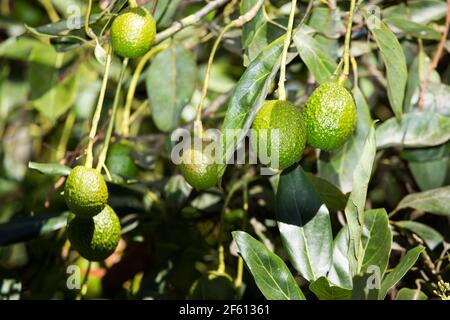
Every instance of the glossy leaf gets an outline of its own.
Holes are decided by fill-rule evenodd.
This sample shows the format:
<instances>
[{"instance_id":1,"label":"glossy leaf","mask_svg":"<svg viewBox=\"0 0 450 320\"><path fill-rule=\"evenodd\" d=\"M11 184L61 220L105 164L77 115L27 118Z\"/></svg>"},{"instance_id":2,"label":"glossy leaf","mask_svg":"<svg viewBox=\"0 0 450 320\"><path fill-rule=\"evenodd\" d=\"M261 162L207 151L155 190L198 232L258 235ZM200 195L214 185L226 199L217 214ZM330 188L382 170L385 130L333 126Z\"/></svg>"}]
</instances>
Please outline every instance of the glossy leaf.
<instances>
[{"instance_id":1,"label":"glossy leaf","mask_svg":"<svg viewBox=\"0 0 450 320\"><path fill-rule=\"evenodd\" d=\"M326 180L319 177L310 173L306 173L307 176L310 182L313 186L315 190L319 193L321 198L324 202L327 208L334 211L340 210L344 210L348 199L347 196L342 193L343 192Z\"/></svg>"},{"instance_id":2,"label":"glossy leaf","mask_svg":"<svg viewBox=\"0 0 450 320\"><path fill-rule=\"evenodd\" d=\"M165 50L157 55L153 61L146 75L146 86L152 112L152 116L156 126L162 131L169 132L173 130L178 126L182 111L185 105L189 103L195 90L197 77L196 78L197 70L196 63L192 54L181 45L174 45Z\"/></svg>"},{"instance_id":3,"label":"glossy leaf","mask_svg":"<svg viewBox=\"0 0 450 320\"><path fill-rule=\"evenodd\" d=\"M300 166L296 166L284 171L281 175L278 186L276 197L276 217L283 245L286 250L291 262L294 267L303 277L309 281L313 281L327 274L331 262L333 241L330 218L328 210L307 176Z\"/></svg>"},{"instance_id":4,"label":"glossy leaf","mask_svg":"<svg viewBox=\"0 0 450 320\"><path fill-rule=\"evenodd\" d=\"M352 190L353 182L353 175L354 169L357 164L361 151L365 143L372 121L368 104L361 91L358 86L355 86L353 90L353 94L357 108L358 116L357 126L354 133L344 145L336 151L328 153L325 152L321 152L318 166L319 175L338 186L344 193L350 192Z\"/></svg>"},{"instance_id":5,"label":"glossy leaf","mask_svg":"<svg viewBox=\"0 0 450 320\"><path fill-rule=\"evenodd\" d=\"M249 270L253 276L258 287L268 300L305 300L304 296L286 265L278 256L271 252L261 243L245 232L239 231L234 231L232 235L238 246L240 255L242 256Z\"/></svg>"},{"instance_id":6,"label":"glossy leaf","mask_svg":"<svg viewBox=\"0 0 450 320\"><path fill-rule=\"evenodd\" d=\"M351 300L352 292L353 291L336 286L331 285L328 280L324 277L320 277L320 278L310 284L309 288L316 296L320 300Z\"/></svg>"},{"instance_id":7,"label":"glossy leaf","mask_svg":"<svg viewBox=\"0 0 450 320\"><path fill-rule=\"evenodd\" d=\"M395 225L399 227L410 231L416 234L423 239L426 245L432 250L436 248L440 244L441 244L444 238L439 232L432 228L424 224L418 222L412 221L395 221Z\"/></svg>"},{"instance_id":8,"label":"glossy leaf","mask_svg":"<svg viewBox=\"0 0 450 320\"><path fill-rule=\"evenodd\" d=\"M418 193L407 195L398 205L395 211L406 208L410 208L439 215L450 216L450 186L440 188Z\"/></svg>"},{"instance_id":9,"label":"glossy leaf","mask_svg":"<svg viewBox=\"0 0 450 320\"><path fill-rule=\"evenodd\" d=\"M349 228L350 238L350 248L349 253L350 268L353 275L357 274L359 267L354 264L353 257L361 259L361 241L360 236L364 222L364 211L366 200L368 186L371 175L376 152L375 130L373 124L370 129L364 146L361 152L361 155L354 170L353 177L353 189L351 193L345 209L345 214Z\"/></svg>"},{"instance_id":10,"label":"glossy leaf","mask_svg":"<svg viewBox=\"0 0 450 320\"><path fill-rule=\"evenodd\" d=\"M424 250L424 246L419 246L407 251L405 255L399 262L395 268L383 279L379 293L378 299L384 299L389 290L397 284L409 270L413 267L422 251Z\"/></svg>"},{"instance_id":11,"label":"glossy leaf","mask_svg":"<svg viewBox=\"0 0 450 320\"><path fill-rule=\"evenodd\" d=\"M279 68L279 63L283 47L283 38L279 38L261 52L261 53L249 66L240 79L230 99L225 117L222 126L222 131L224 135L222 138L224 148L222 158L222 175L227 165L225 165L233 154L237 145L245 138L245 134L251 126L254 118L256 114L264 102L270 86Z\"/></svg>"},{"instance_id":12,"label":"glossy leaf","mask_svg":"<svg viewBox=\"0 0 450 320\"><path fill-rule=\"evenodd\" d=\"M388 90L388 97L394 114L399 118L403 112L403 103L407 79L408 75L407 70L406 59L404 55L402 47L394 34L376 15L370 15L371 21L367 25L376 41L386 67ZM367 12L363 12L367 21L368 17Z\"/></svg>"},{"instance_id":13,"label":"glossy leaf","mask_svg":"<svg viewBox=\"0 0 450 320\"><path fill-rule=\"evenodd\" d=\"M67 176L70 174L71 168L63 165L51 163L43 163L29 162L28 167L41 173L46 175L63 176Z\"/></svg>"},{"instance_id":14,"label":"glossy leaf","mask_svg":"<svg viewBox=\"0 0 450 320\"><path fill-rule=\"evenodd\" d=\"M377 127L377 148L400 147L409 147L414 148L436 146L447 142L450 138L450 117L445 117L433 112L424 111L422 112L413 112L405 114L399 119L392 118L386 121Z\"/></svg>"},{"instance_id":15,"label":"glossy leaf","mask_svg":"<svg viewBox=\"0 0 450 320\"><path fill-rule=\"evenodd\" d=\"M311 34L312 30L310 28L302 27L294 35L293 39L301 58L308 68L308 69L313 75L315 79L318 83L322 83L328 81L337 67L337 65L333 58L330 56L328 51L323 48L319 42L315 40Z\"/></svg>"}]
</instances>

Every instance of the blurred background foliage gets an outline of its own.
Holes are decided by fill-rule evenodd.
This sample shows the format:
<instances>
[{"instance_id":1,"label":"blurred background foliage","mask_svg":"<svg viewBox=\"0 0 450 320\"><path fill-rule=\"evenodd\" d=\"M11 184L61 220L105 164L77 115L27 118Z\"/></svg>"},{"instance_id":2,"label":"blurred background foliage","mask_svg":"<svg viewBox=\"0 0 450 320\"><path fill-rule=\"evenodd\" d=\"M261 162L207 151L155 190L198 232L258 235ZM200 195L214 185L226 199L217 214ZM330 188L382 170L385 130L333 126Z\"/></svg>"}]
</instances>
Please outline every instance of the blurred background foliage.
<instances>
[{"instance_id":1,"label":"blurred background foliage","mask_svg":"<svg viewBox=\"0 0 450 320\"><path fill-rule=\"evenodd\" d=\"M92 114L100 89L103 71L100 48L84 34L83 26L70 30L70 18L85 15L87 0L0 0L0 297L9 299L142 298L165 299L186 298L194 281L217 266L219 239L225 244L226 270L235 280L238 264L236 244L232 240L231 231L245 229L285 259L274 212L274 188L278 177L260 176L256 165L234 165L227 168L221 187L202 192L193 191L170 160L170 133L175 127L192 125L208 57L214 40L224 25L239 15L240 1L227 1L196 24L185 28L167 41L171 47L157 55L142 72L132 105L132 122L128 138L118 130L113 141L127 140L132 147L131 157L139 170L134 178L115 176L109 185L111 205L120 216L124 235L116 253L104 262L90 265L70 249L64 231L67 213L61 192L66 169L82 161ZM352 190L352 175L371 121L376 118L384 129L376 131L379 148L368 193L366 208L383 208L392 213L391 225L394 233L393 260L398 261L407 248L419 243L427 246L426 253L390 297L437 297L433 292L439 279L449 279L450 175L449 171L450 135L449 40L445 44L443 57L432 73L422 112L417 112L420 87L443 31L447 8L445 0L409 1L363 1L378 6L382 20L398 39L405 57L405 70L394 69L397 59L379 48L360 14L356 14L352 37L352 55L358 63L358 78L353 77L360 101L366 101L366 113L360 114L357 135L343 150L329 154L307 149L301 163L330 209L334 232L342 225L347 194ZM318 83L335 69L342 52L348 1L300 1L298 19L310 10L301 31L295 34L287 85L289 100L301 106ZM250 24L227 33L213 64L204 117L205 128L220 127L232 92L245 69L269 43L283 34L290 8L286 1L271 0ZM206 5L205 1L159 0L154 10L159 32L170 27L172 23L196 12ZM103 44L109 21L127 1L95 1L90 25ZM120 60L114 57L96 150L100 149L120 72ZM83 275L90 274L83 292L67 289L67 266L78 264ZM241 292L244 299L263 298L250 274L245 272ZM439 203L404 201L407 195L428 191L427 198L439 197ZM401 90L402 78L406 87L401 101L393 102L387 91ZM132 73L138 61L132 61L126 71L124 88L128 89ZM218 281L214 291L227 292L227 281ZM151 11L154 1L139 1ZM41 168L28 162L56 164ZM168 85L175 71L177 75L176 85ZM116 121L121 124L122 113L120 109ZM242 1L250 8L254 1ZM167 63L175 55L176 64ZM409 131L405 143L405 126Z\"/></svg>"}]
</instances>

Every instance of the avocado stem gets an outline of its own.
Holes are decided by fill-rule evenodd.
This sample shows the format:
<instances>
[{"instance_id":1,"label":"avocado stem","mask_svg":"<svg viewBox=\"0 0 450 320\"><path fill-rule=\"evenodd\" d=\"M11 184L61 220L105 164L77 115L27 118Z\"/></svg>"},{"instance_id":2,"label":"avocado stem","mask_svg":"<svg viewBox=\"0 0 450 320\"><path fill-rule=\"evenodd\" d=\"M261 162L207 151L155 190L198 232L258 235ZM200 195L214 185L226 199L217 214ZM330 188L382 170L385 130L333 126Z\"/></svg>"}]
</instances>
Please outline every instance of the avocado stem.
<instances>
[{"instance_id":1,"label":"avocado stem","mask_svg":"<svg viewBox=\"0 0 450 320\"><path fill-rule=\"evenodd\" d=\"M107 85L109 77L109 72L111 64L112 56L112 51L109 47L108 51L104 74L102 84L95 112L93 117L91 131L90 129L88 146L86 152L87 155L85 165L88 168L92 168L93 162L93 147L96 134L101 114L103 104L105 96Z\"/></svg>"},{"instance_id":2,"label":"avocado stem","mask_svg":"<svg viewBox=\"0 0 450 320\"><path fill-rule=\"evenodd\" d=\"M286 72L287 56L290 44L292 39L292 35L294 19L297 1L296 0L292 0L290 14L289 18L288 27L285 40L280 69L280 75L278 87L278 92L279 100L285 101L287 98L285 86L286 76Z\"/></svg>"},{"instance_id":3,"label":"avocado stem","mask_svg":"<svg viewBox=\"0 0 450 320\"><path fill-rule=\"evenodd\" d=\"M104 145L100 154L99 159L97 165L97 171L101 172L103 166L105 162L108 151L111 138L114 125L118 107L122 85L123 80L125 71L128 64L129 59L125 58L123 61L121 70L116 90L113 105L110 121L108 125L107 132L105 138Z\"/></svg>"},{"instance_id":4,"label":"avocado stem","mask_svg":"<svg viewBox=\"0 0 450 320\"><path fill-rule=\"evenodd\" d=\"M141 74L146 64L153 56L162 51L168 48L169 45L165 43L154 47L143 56L139 62L134 72L128 89L124 111L121 132L126 138L129 134L129 129L131 121L130 122L131 108L132 104L137 85Z\"/></svg>"},{"instance_id":5,"label":"avocado stem","mask_svg":"<svg viewBox=\"0 0 450 320\"><path fill-rule=\"evenodd\" d=\"M128 0L129 6L133 8L136 7L138 7L137 1L135 0Z\"/></svg>"},{"instance_id":6,"label":"avocado stem","mask_svg":"<svg viewBox=\"0 0 450 320\"><path fill-rule=\"evenodd\" d=\"M344 66L343 71L338 81L342 86L347 79L349 75L350 65L350 47L352 28L354 13L355 12L356 0L351 0L349 15L345 39L343 56L344 62Z\"/></svg>"}]
</instances>

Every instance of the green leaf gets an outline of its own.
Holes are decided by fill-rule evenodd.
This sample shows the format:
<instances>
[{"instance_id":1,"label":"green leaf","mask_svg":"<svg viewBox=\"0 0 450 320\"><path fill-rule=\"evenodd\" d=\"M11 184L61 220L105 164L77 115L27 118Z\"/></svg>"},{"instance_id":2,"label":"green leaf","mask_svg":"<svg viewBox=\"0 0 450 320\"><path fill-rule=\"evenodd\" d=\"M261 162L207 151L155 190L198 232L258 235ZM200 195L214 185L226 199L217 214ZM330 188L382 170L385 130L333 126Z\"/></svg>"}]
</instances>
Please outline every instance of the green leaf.
<instances>
[{"instance_id":1,"label":"green leaf","mask_svg":"<svg viewBox=\"0 0 450 320\"><path fill-rule=\"evenodd\" d=\"M416 234L423 239L427 246L432 250L436 248L440 244L443 242L444 238L439 232L432 228L424 224L418 222L412 221L396 221L394 225L400 228L408 230Z\"/></svg>"},{"instance_id":2,"label":"green leaf","mask_svg":"<svg viewBox=\"0 0 450 320\"><path fill-rule=\"evenodd\" d=\"M336 286L330 285L329 281L325 277L321 277L310 284L309 288L316 296L320 300L350 300L352 295L352 291L347 289Z\"/></svg>"},{"instance_id":3,"label":"green leaf","mask_svg":"<svg viewBox=\"0 0 450 320\"><path fill-rule=\"evenodd\" d=\"M348 227L346 224L339 232L334 240L333 252L332 259L332 264L328 276L329 281L334 284L346 289L352 289L353 285L348 256L349 246L349 234Z\"/></svg>"},{"instance_id":4,"label":"green leaf","mask_svg":"<svg viewBox=\"0 0 450 320\"><path fill-rule=\"evenodd\" d=\"M175 129L178 125L183 108L190 102L196 86L197 74L197 69L195 60L191 53L179 44L170 47L157 55L153 61L146 75L146 85L154 122L158 129L165 132L169 132Z\"/></svg>"},{"instance_id":5,"label":"green leaf","mask_svg":"<svg viewBox=\"0 0 450 320\"><path fill-rule=\"evenodd\" d=\"M253 19L245 24L244 24L243 28L242 39L242 43L244 48L248 48L248 47L253 40L258 29L265 21L263 13L262 8L261 8ZM245 14L253 8L259 0L242 0L240 4L240 14L243 15Z\"/></svg>"},{"instance_id":6,"label":"green leaf","mask_svg":"<svg viewBox=\"0 0 450 320\"><path fill-rule=\"evenodd\" d=\"M396 211L406 208L410 208L439 215L450 216L450 186L444 187L423 192L411 194L402 199L395 210Z\"/></svg>"},{"instance_id":7,"label":"green leaf","mask_svg":"<svg viewBox=\"0 0 450 320\"><path fill-rule=\"evenodd\" d=\"M353 189L351 193L345 209L345 214L349 228L350 238L350 248L349 253L350 269L353 275L357 274L359 267L353 259L359 257L360 261L362 258L360 236L364 222L364 211L366 200L368 186L371 175L376 152L376 145L374 124L372 124L367 137L366 142L361 152L361 155L356 166L355 167L353 175Z\"/></svg>"},{"instance_id":8,"label":"green leaf","mask_svg":"<svg viewBox=\"0 0 450 320\"><path fill-rule=\"evenodd\" d=\"M367 24L380 50L386 68L388 88L388 95L389 101L396 117L400 117L403 112L403 103L407 79L408 76L407 71L406 59L404 55L402 47L396 37L388 27L374 15L370 15L371 22ZM368 17L368 13L363 10L363 14L367 21Z\"/></svg>"},{"instance_id":9,"label":"green leaf","mask_svg":"<svg viewBox=\"0 0 450 320\"><path fill-rule=\"evenodd\" d=\"M264 102L273 79L274 79L279 68L279 64L283 47L284 37L275 41L261 52L261 53L249 66L238 82L229 102L227 111L222 126L223 135L222 140L224 149L222 157L222 163L221 174L223 174L229 159L233 154L236 147L245 137L246 133L251 126L254 118L256 114Z\"/></svg>"},{"instance_id":10,"label":"green leaf","mask_svg":"<svg viewBox=\"0 0 450 320\"><path fill-rule=\"evenodd\" d=\"M348 199L346 195L345 195L336 187L332 184L326 180L319 177L313 174L306 172L306 174L310 182L320 195L321 199L325 202L326 207L333 211L344 210Z\"/></svg>"},{"instance_id":11,"label":"green leaf","mask_svg":"<svg viewBox=\"0 0 450 320\"><path fill-rule=\"evenodd\" d=\"M338 186L344 193L350 192L352 190L354 169L357 164L361 151L364 145L371 125L373 121L371 116L369 107L361 91L358 86L355 86L353 90L353 94L357 108L358 116L357 125L354 133L344 145L336 151L331 153L321 152L318 166L319 175Z\"/></svg>"},{"instance_id":12,"label":"green leaf","mask_svg":"<svg viewBox=\"0 0 450 320\"><path fill-rule=\"evenodd\" d=\"M300 166L295 166L288 170L284 170L279 181L276 197L276 214L277 222L284 248L285 248L293 266L303 277L309 281L313 281L327 274L331 263L333 240L329 213L327 208L305 173Z\"/></svg>"},{"instance_id":13,"label":"green leaf","mask_svg":"<svg viewBox=\"0 0 450 320\"><path fill-rule=\"evenodd\" d=\"M253 276L258 287L268 300L305 300L304 296L286 265L278 256L271 252L261 243L245 232L239 231L234 231L232 235L238 246L240 255L242 256L248 268Z\"/></svg>"},{"instance_id":14,"label":"green leaf","mask_svg":"<svg viewBox=\"0 0 450 320\"><path fill-rule=\"evenodd\" d=\"M361 273L367 273L371 267L376 266L379 268L380 274L382 277L388 265L391 248L392 238L392 233L390 227L387 213L385 209L372 209L374 210L369 210L364 213L364 226L362 236L363 251L364 257L362 263Z\"/></svg>"},{"instance_id":15,"label":"green leaf","mask_svg":"<svg viewBox=\"0 0 450 320\"><path fill-rule=\"evenodd\" d=\"M450 117L445 117L433 112L424 111L422 112L413 112L405 114L399 119L393 118L389 119L377 127L377 148L400 147L408 147L415 148L436 146L447 142L450 138Z\"/></svg>"},{"instance_id":16,"label":"green leaf","mask_svg":"<svg viewBox=\"0 0 450 320\"><path fill-rule=\"evenodd\" d=\"M446 177L449 166L449 158L442 158L440 159L434 160L426 162L414 162L412 161L408 162L408 166L417 184L422 191L424 191L441 187L445 182Z\"/></svg>"},{"instance_id":17,"label":"green leaf","mask_svg":"<svg viewBox=\"0 0 450 320\"><path fill-rule=\"evenodd\" d=\"M401 3L397 5L387 7L383 10L382 15L384 17L406 17L412 21L419 23L426 24L432 21L441 19L446 16L447 6L445 2L440 0L410 0L406 3Z\"/></svg>"},{"instance_id":18,"label":"green leaf","mask_svg":"<svg viewBox=\"0 0 450 320\"><path fill-rule=\"evenodd\" d=\"M246 54L244 57L244 65L246 66L252 61L271 43L286 33L286 31L273 24L269 22L265 22L260 26L259 26L254 35L251 42L249 43ZM276 21L282 25L287 23L287 21Z\"/></svg>"},{"instance_id":19,"label":"green leaf","mask_svg":"<svg viewBox=\"0 0 450 320\"><path fill-rule=\"evenodd\" d=\"M329 51L322 47L321 44L312 37L310 28L302 27L294 35L293 39L301 58L308 68L308 69L313 75L315 79L318 83L322 83L328 81L337 67L337 65L333 58L329 55Z\"/></svg>"},{"instance_id":20,"label":"green leaf","mask_svg":"<svg viewBox=\"0 0 450 320\"><path fill-rule=\"evenodd\" d=\"M39 236L45 235L65 227L67 222L68 212L58 215L49 215L23 218L8 222L9 223L0 224L0 246L2 246L25 241L35 238Z\"/></svg>"},{"instance_id":21,"label":"green leaf","mask_svg":"<svg viewBox=\"0 0 450 320\"><path fill-rule=\"evenodd\" d=\"M426 294L419 290L417 289L403 288L399 290L399 292L397 294L396 300L428 300L428 298Z\"/></svg>"},{"instance_id":22,"label":"green leaf","mask_svg":"<svg viewBox=\"0 0 450 320\"><path fill-rule=\"evenodd\" d=\"M29 162L28 166L29 168L37 171L45 175L63 176L67 176L70 174L71 168L68 167L63 165L50 163L43 163Z\"/></svg>"},{"instance_id":23,"label":"green leaf","mask_svg":"<svg viewBox=\"0 0 450 320\"><path fill-rule=\"evenodd\" d=\"M384 278L381 284L381 290L380 288L378 299L384 299L389 290L395 286L412 267L413 267L422 251L425 249L424 247L419 245L419 246L407 251L405 255L400 261L398 265Z\"/></svg>"},{"instance_id":24,"label":"green leaf","mask_svg":"<svg viewBox=\"0 0 450 320\"><path fill-rule=\"evenodd\" d=\"M440 40L441 34L436 30L432 28L422 24L417 23L407 19L408 18L401 17L395 16L397 17L392 17L383 19L384 22L402 31L407 34L421 39Z\"/></svg>"},{"instance_id":25,"label":"green leaf","mask_svg":"<svg viewBox=\"0 0 450 320\"><path fill-rule=\"evenodd\" d=\"M450 142L446 143L436 147L424 148L412 149L402 150L400 154L402 158L409 161L418 162L427 162L449 157L450 155Z\"/></svg>"}]
</instances>

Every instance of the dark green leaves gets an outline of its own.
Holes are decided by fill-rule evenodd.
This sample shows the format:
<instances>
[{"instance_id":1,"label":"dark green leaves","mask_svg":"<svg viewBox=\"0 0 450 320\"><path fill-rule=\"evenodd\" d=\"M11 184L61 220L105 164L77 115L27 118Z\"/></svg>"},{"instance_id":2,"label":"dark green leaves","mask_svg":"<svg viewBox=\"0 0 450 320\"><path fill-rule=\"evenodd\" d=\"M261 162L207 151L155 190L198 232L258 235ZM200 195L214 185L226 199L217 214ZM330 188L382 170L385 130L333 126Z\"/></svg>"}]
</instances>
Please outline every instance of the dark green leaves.
<instances>
[{"instance_id":1,"label":"dark green leaves","mask_svg":"<svg viewBox=\"0 0 450 320\"><path fill-rule=\"evenodd\" d=\"M237 231L232 233L235 240L238 246L240 255L242 256L247 266L254 278L258 287L268 300L305 300L304 296L284 262L276 255L271 252L261 243L246 233L241 231Z\"/></svg>"},{"instance_id":2,"label":"dark green leaves","mask_svg":"<svg viewBox=\"0 0 450 320\"><path fill-rule=\"evenodd\" d=\"M450 117L445 117L433 112L422 111L424 112L414 112L405 114L399 119L391 118L380 125L377 129L377 148L400 147L400 146L413 148L422 147L436 146L444 143L450 139Z\"/></svg>"},{"instance_id":3,"label":"dark green leaves","mask_svg":"<svg viewBox=\"0 0 450 320\"><path fill-rule=\"evenodd\" d=\"M227 163L229 158L233 153L237 144L244 138L244 134L251 126L255 115L264 102L270 86L279 68L279 62L283 47L283 38L280 38L267 47L249 66L240 79L230 99L226 115L222 125L222 132L226 133L223 137L224 144L223 163ZM224 171L225 166L221 167Z\"/></svg>"},{"instance_id":4,"label":"dark green leaves","mask_svg":"<svg viewBox=\"0 0 450 320\"><path fill-rule=\"evenodd\" d=\"M389 101L394 112L397 117L400 117L403 112L403 102L407 78L407 71L406 60L401 46L395 35L392 32L376 15L368 15L368 13L363 11L366 19L370 18L367 24L380 50L386 68L388 87L388 95Z\"/></svg>"},{"instance_id":5,"label":"dark green leaves","mask_svg":"<svg viewBox=\"0 0 450 320\"><path fill-rule=\"evenodd\" d=\"M4 224L0 224L0 246L5 245L26 241L38 236L47 234L60 229L66 226L68 213L64 213L60 215L50 215L33 217L29 217L22 219L18 219Z\"/></svg>"},{"instance_id":6,"label":"dark green leaves","mask_svg":"<svg viewBox=\"0 0 450 320\"><path fill-rule=\"evenodd\" d=\"M189 103L196 87L197 73L196 63L191 53L181 45L173 45L156 56L149 69L146 76L146 86L152 112L152 116L156 126L162 131L169 132L175 129L178 125L183 107Z\"/></svg>"},{"instance_id":7,"label":"dark green leaves","mask_svg":"<svg viewBox=\"0 0 450 320\"><path fill-rule=\"evenodd\" d=\"M308 68L308 69L313 75L317 82L322 83L330 79L337 66L336 63L327 50L311 35L312 28L302 27L296 33L293 39L301 58Z\"/></svg>"},{"instance_id":8,"label":"dark green leaves","mask_svg":"<svg viewBox=\"0 0 450 320\"><path fill-rule=\"evenodd\" d=\"M408 195L397 205L396 211L406 208L411 208L439 215L450 216L450 185L445 187L431 190L419 193L416 193Z\"/></svg>"},{"instance_id":9,"label":"dark green leaves","mask_svg":"<svg viewBox=\"0 0 450 320\"><path fill-rule=\"evenodd\" d=\"M283 243L291 262L298 272L307 280L313 281L327 274L331 262L333 238L332 240L331 223L329 213L320 196L311 183L309 179L300 166L296 166L286 171L281 175L277 190L276 201L276 213L278 225Z\"/></svg>"},{"instance_id":10,"label":"dark green leaves","mask_svg":"<svg viewBox=\"0 0 450 320\"><path fill-rule=\"evenodd\" d=\"M71 168L70 168L66 166L57 164L49 163L43 163L29 162L28 167L41 173L46 175L63 176L67 176L70 174Z\"/></svg>"},{"instance_id":11,"label":"dark green leaves","mask_svg":"<svg viewBox=\"0 0 450 320\"><path fill-rule=\"evenodd\" d=\"M417 246L406 253L404 257L400 260L399 264L384 278L381 284L381 289L380 289L378 298L383 299L391 288L395 286L403 277L414 265L422 251L424 250L424 246Z\"/></svg>"}]
</instances>

